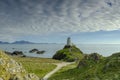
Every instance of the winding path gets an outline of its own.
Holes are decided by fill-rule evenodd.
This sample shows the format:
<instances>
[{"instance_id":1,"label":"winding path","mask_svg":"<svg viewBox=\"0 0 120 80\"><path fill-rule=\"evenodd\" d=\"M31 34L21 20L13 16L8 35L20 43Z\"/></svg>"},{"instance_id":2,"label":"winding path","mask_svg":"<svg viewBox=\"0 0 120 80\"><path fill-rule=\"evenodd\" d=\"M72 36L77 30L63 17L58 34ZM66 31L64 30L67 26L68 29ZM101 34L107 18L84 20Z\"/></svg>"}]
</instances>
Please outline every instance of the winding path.
<instances>
[{"instance_id":1,"label":"winding path","mask_svg":"<svg viewBox=\"0 0 120 80\"><path fill-rule=\"evenodd\" d=\"M75 62L64 62L60 63L53 63L58 66L53 70L44 76L42 80L48 80L49 77L51 77L51 75L55 73L63 67L74 63Z\"/></svg>"}]
</instances>

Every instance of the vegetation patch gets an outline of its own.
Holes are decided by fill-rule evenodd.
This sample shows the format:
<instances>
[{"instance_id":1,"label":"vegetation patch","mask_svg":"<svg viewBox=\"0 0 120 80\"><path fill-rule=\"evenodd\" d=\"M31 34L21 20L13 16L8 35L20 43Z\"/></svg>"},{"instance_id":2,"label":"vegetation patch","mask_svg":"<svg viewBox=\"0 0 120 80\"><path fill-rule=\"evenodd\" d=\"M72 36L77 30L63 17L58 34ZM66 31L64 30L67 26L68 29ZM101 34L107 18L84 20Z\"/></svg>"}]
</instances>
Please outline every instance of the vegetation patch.
<instances>
[{"instance_id":1,"label":"vegetation patch","mask_svg":"<svg viewBox=\"0 0 120 80\"><path fill-rule=\"evenodd\" d=\"M85 56L79 63L77 67L66 70L60 71L53 75L49 80L119 80L120 78L120 67L119 69L120 63L120 53L116 53L108 57L102 57L101 55L95 53L88 55L87 56L87 60ZM96 58L97 57L99 58ZM70 68L70 65L69 66Z\"/></svg>"},{"instance_id":2,"label":"vegetation patch","mask_svg":"<svg viewBox=\"0 0 120 80\"><path fill-rule=\"evenodd\" d=\"M26 70L27 71L31 73L35 73L38 77L43 78L45 75L46 74L51 71L57 66L52 63L58 63L61 61L45 58L47 59L43 58L39 58L25 57L13 57L15 60L21 63L22 63L23 66Z\"/></svg>"},{"instance_id":3,"label":"vegetation patch","mask_svg":"<svg viewBox=\"0 0 120 80\"><path fill-rule=\"evenodd\" d=\"M55 55L54 54L53 59L62 60L64 61L71 62L82 59L83 55L83 52L78 48L74 45L72 46L66 46L61 50L57 51Z\"/></svg>"}]
</instances>

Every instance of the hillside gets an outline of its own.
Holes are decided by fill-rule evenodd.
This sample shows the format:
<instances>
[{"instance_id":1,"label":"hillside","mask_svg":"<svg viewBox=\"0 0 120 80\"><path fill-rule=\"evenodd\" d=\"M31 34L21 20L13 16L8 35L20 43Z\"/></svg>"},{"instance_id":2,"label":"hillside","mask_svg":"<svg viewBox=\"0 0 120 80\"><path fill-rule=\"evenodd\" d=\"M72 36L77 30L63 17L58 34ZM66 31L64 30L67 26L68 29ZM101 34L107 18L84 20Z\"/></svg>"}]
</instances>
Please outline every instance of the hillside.
<instances>
[{"instance_id":1,"label":"hillside","mask_svg":"<svg viewBox=\"0 0 120 80\"><path fill-rule=\"evenodd\" d=\"M9 44L9 42L6 42L0 41L0 44Z\"/></svg>"},{"instance_id":2,"label":"hillside","mask_svg":"<svg viewBox=\"0 0 120 80\"><path fill-rule=\"evenodd\" d=\"M56 52L56 53L53 57L53 59L61 60L65 61L70 62L82 59L83 55L83 52L78 48L74 45L72 46L66 46L62 49Z\"/></svg>"},{"instance_id":3,"label":"hillside","mask_svg":"<svg viewBox=\"0 0 120 80\"><path fill-rule=\"evenodd\" d=\"M2 51L0 51L0 80L39 80L39 79L36 75L27 73L25 69L24 69L20 63L18 63L7 55Z\"/></svg>"},{"instance_id":4,"label":"hillside","mask_svg":"<svg viewBox=\"0 0 120 80\"><path fill-rule=\"evenodd\" d=\"M87 57L85 56L79 63L76 68L71 68L67 70L63 70L57 73L50 78L50 80L68 80L66 79L73 80L120 80L120 67L119 69L120 63L120 53L116 53L108 57L105 57L107 58L101 56L101 55L94 53L93 54L87 55Z\"/></svg>"},{"instance_id":5,"label":"hillside","mask_svg":"<svg viewBox=\"0 0 120 80\"><path fill-rule=\"evenodd\" d=\"M32 42L22 40L20 41L16 41L11 44L35 44Z\"/></svg>"}]
</instances>

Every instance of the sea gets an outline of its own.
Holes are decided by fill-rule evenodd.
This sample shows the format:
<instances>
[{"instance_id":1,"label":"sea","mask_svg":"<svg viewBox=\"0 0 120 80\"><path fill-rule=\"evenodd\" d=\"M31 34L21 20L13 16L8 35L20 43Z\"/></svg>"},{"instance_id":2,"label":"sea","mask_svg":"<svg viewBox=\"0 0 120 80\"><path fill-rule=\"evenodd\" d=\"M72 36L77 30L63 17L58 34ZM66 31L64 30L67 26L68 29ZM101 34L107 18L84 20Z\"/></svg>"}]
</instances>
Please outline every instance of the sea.
<instances>
[{"instance_id":1,"label":"sea","mask_svg":"<svg viewBox=\"0 0 120 80\"><path fill-rule=\"evenodd\" d=\"M63 48L65 44L0 44L0 50L9 51L9 52L18 51L22 51L26 56L35 57L48 58L52 58L52 57L56 52L57 51ZM95 52L100 54L104 56L109 56L113 54L114 53L120 52L120 44L75 44L80 50L86 54L94 53ZM29 53L30 50L33 49L35 48L41 51L44 50L45 50L45 53L43 54Z\"/></svg>"}]
</instances>

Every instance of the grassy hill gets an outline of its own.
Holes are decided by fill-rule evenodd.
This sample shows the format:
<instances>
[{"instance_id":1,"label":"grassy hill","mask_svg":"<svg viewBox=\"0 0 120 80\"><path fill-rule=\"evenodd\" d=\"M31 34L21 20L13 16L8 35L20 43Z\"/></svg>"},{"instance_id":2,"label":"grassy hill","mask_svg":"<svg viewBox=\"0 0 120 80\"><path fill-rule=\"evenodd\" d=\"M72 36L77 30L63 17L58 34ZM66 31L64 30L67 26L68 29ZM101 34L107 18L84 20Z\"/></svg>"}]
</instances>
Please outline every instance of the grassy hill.
<instances>
[{"instance_id":1,"label":"grassy hill","mask_svg":"<svg viewBox=\"0 0 120 80\"><path fill-rule=\"evenodd\" d=\"M49 80L120 80L120 67L119 69L120 63L120 53L116 53L108 57L105 57L107 58L101 56L101 55L94 53L93 54L87 55L87 58L86 56L81 60L77 66L77 67L68 68L68 69L65 68L53 75Z\"/></svg>"},{"instance_id":2,"label":"grassy hill","mask_svg":"<svg viewBox=\"0 0 120 80\"><path fill-rule=\"evenodd\" d=\"M83 53L80 49L73 45L74 46L66 46L62 49L56 52L56 53L53 57L53 59L61 60L65 61L70 62L77 60L79 60L83 58Z\"/></svg>"}]
</instances>

